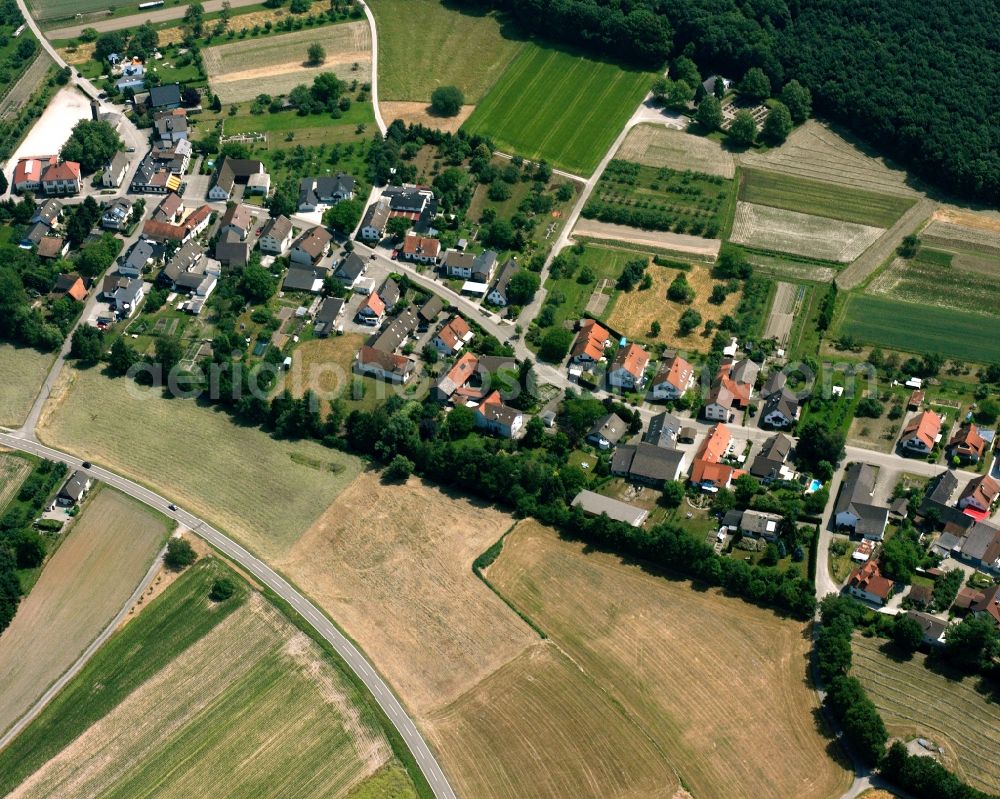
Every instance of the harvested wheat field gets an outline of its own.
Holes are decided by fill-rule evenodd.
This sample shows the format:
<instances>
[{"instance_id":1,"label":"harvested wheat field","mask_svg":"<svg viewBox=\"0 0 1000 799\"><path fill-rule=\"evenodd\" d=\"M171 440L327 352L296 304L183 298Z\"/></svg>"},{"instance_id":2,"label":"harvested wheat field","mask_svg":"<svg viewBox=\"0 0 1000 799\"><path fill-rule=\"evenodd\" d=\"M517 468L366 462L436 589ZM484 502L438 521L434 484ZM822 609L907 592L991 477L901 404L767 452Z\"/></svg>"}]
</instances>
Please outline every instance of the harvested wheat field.
<instances>
[{"instance_id":1,"label":"harvested wheat field","mask_svg":"<svg viewBox=\"0 0 1000 799\"><path fill-rule=\"evenodd\" d=\"M53 355L40 353L35 350L11 345L6 343L0 343L0 425L12 427L17 427L24 422L54 360Z\"/></svg>"},{"instance_id":2,"label":"harvested wheat field","mask_svg":"<svg viewBox=\"0 0 1000 799\"><path fill-rule=\"evenodd\" d=\"M720 144L710 139L654 124L640 124L630 129L615 158L654 167L665 167L681 171L686 170L720 176L731 180L735 174L735 161L732 154L722 149Z\"/></svg>"},{"instance_id":3,"label":"harvested wheat field","mask_svg":"<svg viewBox=\"0 0 1000 799\"><path fill-rule=\"evenodd\" d=\"M555 532L532 521L522 522L506 539L503 551L487 575L499 592L539 625L582 671L641 727L693 796L709 799L825 798L841 796L852 776L827 754L832 742L816 727L817 698L805 676L811 641L808 627L714 591L697 591L688 583L651 575L608 554L587 552L582 544L561 541Z\"/></svg>"},{"instance_id":4,"label":"harvested wheat field","mask_svg":"<svg viewBox=\"0 0 1000 799\"><path fill-rule=\"evenodd\" d=\"M135 678L114 704L93 719L15 789L9 797L104 797L122 799L140 796L193 797L297 796L305 799L348 795L395 761L389 742L355 691L312 640L298 630L259 595L245 589L221 605L241 603L223 618L205 624L203 617L220 612L208 598L204 564L193 572L200 594L190 594L167 620L167 634L179 632L170 627L206 625L187 645L141 681ZM138 643L159 631L151 624L160 617L147 611L121 633ZM169 604L192 583L180 580L156 604ZM86 672L67 690L83 692L93 679L93 672ZM410 785L401 797L415 797ZM97 660L96 670L109 665ZM116 683L111 691L126 687Z\"/></svg>"},{"instance_id":5,"label":"harvested wheat field","mask_svg":"<svg viewBox=\"0 0 1000 799\"><path fill-rule=\"evenodd\" d=\"M76 659L124 605L146 572L168 533L168 522L139 503L105 487L90 500L61 545L45 565L37 583L22 602L12 622L0 639L0 732L9 728Z\"/></svg>"},{"instance_id":6,"label":"harvested wheat field","mask_svg":"<svg viewBox=\"0 0 1000 799\"><path fill-rule=\"evenodd\" d=\"M714 261L717 257L721 246L721 241L717 239L708 239L697 236L663 231L650 231L619 224L607 223L581 217L574 228L573 232L575 236L612 242L620 242L670 251Z\"/></svg>"},{"instance_id":7,"label":"harvested wheat field","mask_svg":"<svg viewBox=\"0 0 1000 799\"><path fill-rule=\"evenodd\" d=\"M1000 225L992 226L988 217L979 217L969 214L959 217L955 215L941 216L935 214L933 220L920 234L921 240L926 244L955 250L992 256L1000 256Z\"/></svg>"},{"instance_id":8,"label":"harvested wheat field","mask_svg":"<svg viewBox=\"0 0 1000 799\"><path fill-rule=\"evenodd\" d=\"M0 513L2 513L7 504L16 494L24 481L32 470L32 463L25 458L0 450Z\"/></svg>"},{"instance_id":9,"label":"harvested wheat field","mask_svg":"<svg viewBox=\"0 0 1000 799\"><path fill-rule=\"evenodd\" d=\"M821 181L825 181L875 192L914 196L918 193L907 184L909 178L907 172L892 165L883 158L869 155L860 147L853 144L833 131L827 126L814 120L809 120L791 133L783 145L763 153L749 151L740 156L740 162L744 165Z\"/></svg>"},{"instance_id":10,"label":"harvested wheat field","mask_svg":"<svg viewBox=\"0 0 1000 799\"><path fill-rule=\"evenodd\" d=\"M878 709L890 734L909 740L918 736L927 738L945 749L946 765L973 787L992 795L1000 793L1000 716L996 704L988 701L988 695L980 692L980 679L976 677L954 679L926 668L926 656L918 653L903 661L888 657L880 648L886 643L882 639L854 636L852 673L864 684L866 692Z\"/></svg>"},{"instance_id":11,"label":"harvested wheat field","mask_svg":"<svg viewBox=\"0 0 1000 799\"><path fill-rule=\"evenodd\" d=\"M376 472L364 472L339 497L276 566L324 608L358 642L412 710L420 715L451 701L522 651L536 636L471 571L472 561L500 537L513 522L510 516L478 502L451 495L412 478L405 486L382 484Z\"/></svg>"},{"instance_id":12,"label":"harvested wheat field","mask_svg":"<svg viewBox=\"0 0 1000 799\"><path fill-rule=\"evenodd\" d=\"M431 736L448 762L463 765L450 771L459 797L531 797L535 799L613 799L672 799L679 784L660 750L558 647L541 641L488 677L482 684L433 716L429 723Z\"/></svg>"},{"instance_id":13,"label":"harvested wheat field","mask_svg":"<svg viewBox=\"0 0 1000 799\"><path fill-rule=\"evenodd\" d=\"M730 240L734 243L747 245L762 250L783 252L822 260L847 263L856 259L886 231L882 228L848 222L739 201Z\"/></svg>"},{"instance_id":14,"label":"harvested wheat field","mask_svg":"<svg viewBox=\"0 0 1000 799\"><path fill-rule=\"evenodd\" d=\"M312 442L275 440L257 428L237 425L221 410L204 407L192 400L164 399L158 390L146 390L125 379L104 378L97 369L81 371L65 367L41 418L38 435L47 443L109 467L141 483L152 485L161 493L237 538L243 544L268 559L284 554L361 469L360 460Z\"/></svg>"},{"instance_id":15,"label":"harvested wheat field","mask_svg":"<svg viewBox=\"0 0 1000 799\"><path fill-rule=\"evenodd\" d=\"M712 338L703 336L701 328L684 337L679 335L678 324L681 316L689 307L698 310L704 321L721 319L724 315L733 313L739 302L740 291L730 293L722 304L717 305L709 302L713 286L726 282L712 279L710 266L695 262L685 274L688 282L695 292L695 299L690 306L667 299L667 288L681 271L650 263L647 272L653 280L653 286L647 290L634 289L628 292L616 292L610 312L604 317L611 328L633 340L653 342L658 340L650 337L650 328L653 321L659 321L662 328L659 340L668 340L672 345L693 351L706 352L711 348Z\"/></svg>"},{"instance_id":16,"label":"harvested wheat field","mask_svg":"<svg viewBox=\"0 0 1000 799\"><path fill-rule=\"evenodd\" d=\"M389 124L398 118L408 125L419 125L451 133L455 133L474 111L476 105L463 105L458 114L452 117L443 117L431 114L427 102L380 101L379 105L383 117Z\"/></svg>"},{"instance_id":17,"label":"harvested wheat field","mask_svg":"<svg viewBox=\"0 0 1000 799\"><path fill-rule=\"evenodd\" d=\"M307 341L296 347L292 354L292 365L275 387L274 393L279 393L287 388L295 397L301 397L307 389L315 392L322 402L324 413L328 408L330 400L339 396L350 386L353 378L352 368L356 353L366 338L362 334L346 333L341 335Z\"/></svg>"},{"instance_id":18,"label":"harvested wheat field","mask_svg":"<svg viewBox=\"0 0 1000 799\"><path fill-rule=\"evenodd\" d=\"M365 21L347 23L234 42L207 48L202 53L211 88L225 104L251 100L263 92L273 95L286 94L298 84L309 84L318 73L331 72L345 80L369 81L371 77L371 48L370 29ZM316 66L308 64L307 50L314 43L320 43L326 50L325 62Z\"/></svg>"}]
</instances>

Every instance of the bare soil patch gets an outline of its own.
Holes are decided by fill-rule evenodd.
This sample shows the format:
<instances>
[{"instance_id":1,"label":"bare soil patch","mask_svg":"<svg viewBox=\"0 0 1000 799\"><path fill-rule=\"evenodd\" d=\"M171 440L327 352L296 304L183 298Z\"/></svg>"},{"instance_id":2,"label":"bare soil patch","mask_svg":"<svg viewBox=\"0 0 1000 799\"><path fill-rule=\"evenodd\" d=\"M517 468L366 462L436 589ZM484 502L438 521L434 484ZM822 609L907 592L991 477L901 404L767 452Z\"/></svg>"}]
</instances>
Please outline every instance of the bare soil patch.
<instances>
[{"instance_id":1,"label":"bare soil patch","mask_svg":"<svg viewBox=\"0 0 1000 799\"><path fill-rule=\"evenodd\" d=\"M691 235L660 231L648 231L627 226L601 222L590 219L580 218L572 232L580 236L603 240L625 242L713 259L717 257L722 241L715 239L707 239Z\"/></svg>"},{"instance_id":2,"label":"bare soil patch","mask_svg":"<svg viewBox=\"0 0 1000 799\"><path fill-rule=\"evenodd\" d=\"M656 167L666 167L676 170L687 170L720 176L729 179L735 176L735 161L732 155L713 140L654 124L639 124L630 130L615 157L619 159Z\"/></svg>"},{"instance_id":3,"label":"bare soil patch","mask_svg":"<svg viewBox=\"0 0 1000 799\"><path fill-rule=\"evenodd\" d=\"M484 504L440 491L413 478L405 485L385 485L374 471L361 474L325 512L277 566L312 597L356 639L408 706L420 716L455 699L523 650L537 636L471 572L472 561L499 538L513 518Z\"/></svg>"},{"instance_id":4,"label":"bare soil patch","mask_svg":"<svg viewBox=\"0 0 1000 799\"><path fill-rule=\"evenodd\" d=\"M0 638L0 725L0 731L7 730L74 661L124 604L146 572L167 531L166 521L135 501L105 487L90 500L51 559L45 564L38 582L20 606L13 621Z\"/></svg>"},{"instance_id":5,"label":"bare soil patch","mask_svg":"<svg viewBox=\"0 0 1000 799\"><path fill-rule=\"evenodd\" d=\"M828 755L830 741L816 726L817 697L805 677L811 644L810 628L710 590L694 590L687 581L674 581L650 574L611 555L587 552L583 545L560 540L554 532L529 519L507 537L503 552L487 574L499 591L543 628L555 643L648 734L694 796L746 799L827 798L842 795L852 775Z\"/></svg>"},{"instance_id":6,"label":"bare soil patch","mask_svg":"<svg viewBox=\"0 0 1000 799\"><path fill-rule=\"evenodd\" d=\"M442 117L431 114L429 105L425 102L380 101L380 108L383 118L389 122L400 119L408 125L420 125L451 133L455 133L474 111L476 105L463 105L457 116L449 117Z\"/></svg>"},{"instance_id":7,"label":"bare soil patch","mask_svg":"<svg viewBox=\"0 0 1000 799\"><path fill-rule=\"evenodd\" d=\"M775 294L764 334L765 339L774 338L780 346L785 347L794 319L794 312L796 303L797 287L787 282L779 282L776 287Z\"/></svg>"}]
</instances>

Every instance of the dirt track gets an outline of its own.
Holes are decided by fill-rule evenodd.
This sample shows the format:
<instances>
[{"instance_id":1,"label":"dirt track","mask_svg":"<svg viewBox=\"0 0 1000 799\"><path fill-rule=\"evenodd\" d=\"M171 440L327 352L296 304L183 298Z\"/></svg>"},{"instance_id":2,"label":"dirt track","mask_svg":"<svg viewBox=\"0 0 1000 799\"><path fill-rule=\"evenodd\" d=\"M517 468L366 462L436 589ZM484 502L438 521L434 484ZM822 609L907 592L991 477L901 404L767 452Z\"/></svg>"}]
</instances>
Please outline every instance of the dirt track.
<instances>
[{"instance_id":1,"label":"dirt track","mask_svg":"<svg viewBox=\"0 0 1000 799\"><path fill-rule=\"evenodd\" d=\"M715 239L707 239L695 236L658 231L647 231L636 228L581 218L572 232L577 235L605 240L627 242L701 256L713 259L717 257L722 241Z\"/></svg>"}]
</instances>

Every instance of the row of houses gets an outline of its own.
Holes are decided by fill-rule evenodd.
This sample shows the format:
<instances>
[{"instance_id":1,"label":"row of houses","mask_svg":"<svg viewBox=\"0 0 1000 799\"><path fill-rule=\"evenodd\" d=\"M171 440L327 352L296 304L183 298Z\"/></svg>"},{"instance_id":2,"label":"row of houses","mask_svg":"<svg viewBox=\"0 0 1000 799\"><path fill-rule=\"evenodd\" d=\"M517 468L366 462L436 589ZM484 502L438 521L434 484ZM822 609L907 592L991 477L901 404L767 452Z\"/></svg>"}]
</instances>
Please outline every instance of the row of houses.
<instances>
[{"instance_id":1,"label":"row of houses","mask_svg":"<svg viewBox=\"0 0 1000 799\"><path fill-rule=\"evenodd\" d=\"M12 183L14 191L20 193L27 192L42 193L48 196L70 196L78 194L82 187L82 174L80 164L74 161L61 161L57 155L45 155L20 158L15 167Z\"/></svg>"}]
</instances>

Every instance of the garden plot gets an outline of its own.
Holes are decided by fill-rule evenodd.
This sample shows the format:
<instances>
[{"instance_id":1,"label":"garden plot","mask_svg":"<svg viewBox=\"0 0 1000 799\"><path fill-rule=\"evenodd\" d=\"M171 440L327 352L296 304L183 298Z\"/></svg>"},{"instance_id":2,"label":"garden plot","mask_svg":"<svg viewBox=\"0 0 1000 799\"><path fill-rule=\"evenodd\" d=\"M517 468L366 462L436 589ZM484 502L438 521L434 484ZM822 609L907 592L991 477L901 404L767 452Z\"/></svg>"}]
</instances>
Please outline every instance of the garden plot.
<instances>
[{"instance_id":1,"label":"garden plot","mask_svg":"<svg viewBox=\"0 0 1000 799\"><path fill-rule=\"evenodd\" d=\"M7 504L14 496L32 469L32 465L27 459L8 453L0 452L0 513L2 513Z\"/></svg>"},{"instance_id":2,"label":"garden plot","mask_svg":"<svg viewBox=\"0 0 1000 799\"><path fill-rule=\"evenodd\" d=\"M916 257L909 259L897 258L869 284L866 293L929 306L1000 315L1000 284L997 280L997 265L994 259L993 270L987 271L988 259L981 259L982 269L964 269L955 254L940 250L921 248Z\"/></svg>"},{"instance_id":3,"label":"garden plot","mask_svg":"<svg viewBox=\"0 0 1000 799\"><path fill-rule=\"evenodd\" d=\"M262 93L274 95L286 94L297 85L310 83L317 74L330 71L344 80L370 81L371 75L371 47L370 30L367 23L359 21L255 39L243 40L208 48L203 51L203 60L212 90L227 104L250 100ZM326 51L326 60L318 66L308 65L308 48L315 43L321 44Z\"/></svg>"},{"instance_id":4,"label":"garden plot","mask_svg":"<svg viewBox=\"0 0 1000 799\"><path fill-rule=\"evenodd\" d=\"M733 179L735 172L735 162L733 156L713 140L654 124L641 124L632 128L616 154L616 158L654 167L666 167L681 171L688 170Z\"/></svg>"},{"instance_id":5,"label":"garden plot","mask_svg":"<svg viewBox=\"0 0 1000 799\"><path fill-rule=\"evenodd\" d=\"M1000 256L1000 223L993 229L987 225L979 226L955 223L936 217L921 233L920 238L925 244L990 256ZM967 217L962 221L974 221Z\"/></svg>"},{"instance_id":6,"label":"garden plot","mask_svg":"<svg viewBox=\"0 0 1000 799\"><path fill-rule=\"evenodd\" d=\"M781 252L835 262L847 263L857 258L885 232L883 228L847 222L739 201L731 238L732 242L764 250Z\"/></svg>"},{"instance_id":7,"label":"garden plot","mask_svg":"<svg viewBox=\"0 0 1000 799\"><path fill-rule=\"evenodd\" d=\"M775 294L765 330L764 339L774 339L781 348L786 345L793 322L796 308L800 299L804 294L804 289L787 282L778 282L776 288Z\"/></svg>"}]
</instances>

